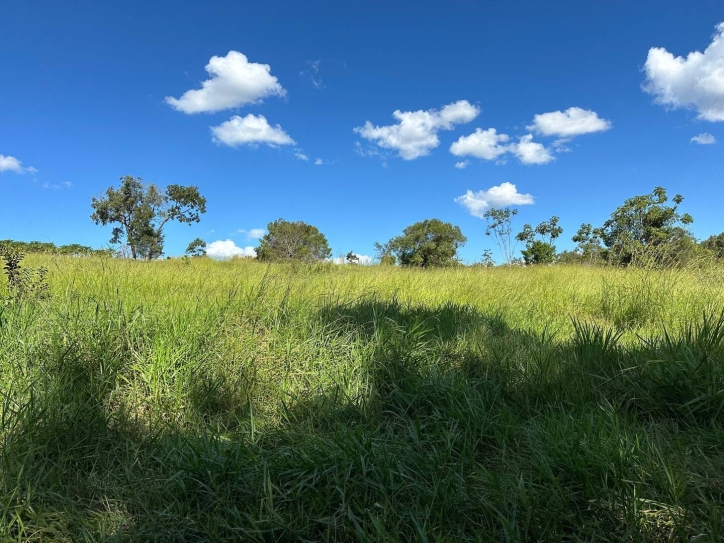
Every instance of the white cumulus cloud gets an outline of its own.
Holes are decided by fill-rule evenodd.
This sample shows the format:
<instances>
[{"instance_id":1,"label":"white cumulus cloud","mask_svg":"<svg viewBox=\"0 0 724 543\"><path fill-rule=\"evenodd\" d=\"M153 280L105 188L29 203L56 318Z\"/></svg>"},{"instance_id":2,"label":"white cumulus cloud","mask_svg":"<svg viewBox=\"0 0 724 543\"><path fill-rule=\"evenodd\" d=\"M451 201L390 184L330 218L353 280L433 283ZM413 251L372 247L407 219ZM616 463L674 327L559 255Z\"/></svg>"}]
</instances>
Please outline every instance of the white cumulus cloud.
<instances>
[{"instance_id":1,"label":"white cumulus cloud","mask_svg":"<svg viewBox=\"0 0 724 543\"><path fill-rule=\"evenodd\" d=\"M275 95L284 96L286 92L276 78L270 74L271 69L269 65L249 62L244 54L232 50L225 57L213 56L205 68L211 78L201 83L202 89L187 90L180 98L166 97L165 101L177 110L189 114L208 112L214 112L260 102L264 98Z\"/></svg>"},{"instance_id":2,"label":"white cumulus cloud","mask_svg":"<svg viewBox=\"0 0 724 543\"><path fill-rule=\"evenodd\" d=\"M485 160L503 160L505 154L510 153L517 157L520 162L527 165L534 164L544 164L554 160L554 156L544 145L531 141L534 137L530 134L520 137L519 142L508 143L511 138L506 134L498 134L495 128L485 130L477 128L475 132L467 136L462 136L450 146L450 152L457 156L471 156Z\"/></svg>"},{"instance_id":3,"label":"white cumulus cloud","mask_svg":"<svg viewBox=\"0 0 724 543\"><path fill-rule=\"evenodd\" d=\"M265 144L270 146L289 145L295 145L294 141L279 125L271 126L264 116L250 114L244 117L236 116L218 126L212 127L213 141L233 147L241 145L250 145Z\"/></svg>"},{"instance_id":4,"label":"white cumulus cloud","mask_svg":"<svg viewBox=\"0 0 724 543\"><path fill-rule=\"evenodd\" d=\"M480 113L480 109L464 99L447 105L439 110L433 109L403 112L397 109L392 116L397 120L397 124L385 126L374 126L369 120L363 126L354 128L354 132L382 148L396 150L401 158L405 160L411 160L426 155L440 144L437 134L438 130L451 130L456 125L470 122Z\"/></svg>"},{"instance_id":5,"label":"white cumulus cloud","mask_svg":"<svg viewBox=\"0 0 724 543\"><path fill-rule=\"evenodd\" d=\"M511 139L505 134L497 134L496 128L491 128L484 130L477 128L474 133L467 136L462 136L450 146L450 151L453 155L460 156L472 156L486 160L493 160L509 151L509 147L505 144Z\"/></svg>"},{"instance_id":6,"label":"white cumulus cloud","mask_svg":"<svg viewBox=\"0 0 724 543\"><path fill-rule=\"evenodd\" d=\"M304 161L308 161L309 159L305 153L298 149L294 151L294 156L298 159Z\"/></svg>"},{"instance_id":7,"label":"white cumulus cloud","mask_svg":"<svg viewBox=\"0 0 724 543\"><path fill-rule=\"evenodd\" d=\"M20 174L25 173L29 173L33 174L38 172L34 167L23 167L22 162L13 156L7 156L0 154L0 172L9 171Z\"/></svg>"},{"instance_id":8,"label":"white cumulus cloud","mask_svg":"<svg viewBox=\"0 0 724 543\"><path fill-rule=\"evenodd\" d=\"M470 161L468 160L463 160L465 161L456 162L454 166L455 168L460 169L465 169L470 163Z\"/></svg>"},{"instance_id":9,"label":"white cumulus cloud","mask_svg":"<svg viewBox=\"0 0 724 543\"><path fill-rule=\"evenodd\" d=\"M711 134L707 133L703 133L698 135L691 138L691 142L703 145L708 145L716 143L716 138Z\"/></svg>"},{"instance_id":10,"label":"white cumulus cloud","mask_svg":"<svg viewBox=\"0 0 724 543\"><path fill-rule=\"evenodd\" d=\"M700 119L711 121L724 121L724 21L717 26L711 42L703 53L699 51L690 52L686 57L675 56L663 47L650 48L644 68L646 79L642 87L644 91L654 96L657 103L674 108L688 108L696 110Z\"/></svg>"},{"instance_id":11,"label":"white cumulus cloud","mask_svg":"<svg viewBox=\"0 0 724 543\"><path fill-rule=\"evenodd\" d=\"M254 248L250 246L242 248L237 246L231 239L214 241L208 245L206 251L207 256L217 259L229 259L235 257L256 257L256 252Z\"/></svg>"},{"instance_id":12,"label":"white cumulus cloud","mask_svg":"<svg viewBox=\"0 0 724 543\"><path fill-rule=\"evenodd\" d=\"M556 159L551 152L542 144L532 141L533 137L530 133L526 135L521 136L517 144L511 144L509 148L514 155L518 158L520 162L527 165L538 164L545 164Z\"/></svg>"},{"instance_id":13,"label":"white cumulus cloud","mask_svg":"<svg viewBox=\"0 0 724 543\"><path fill-rule=\"evenodd\" d=\"M565 138L569 138L585 134L605 131L611 128L611 122L605 119L600 118L597 113L591 110L587 110L577 107L571 107L564 111L556 111L535 115L532 125L527 126L527 129L538 133L545 136L557 136Z\"/></svg>"},{"instance_id":14,"label":"white cumulus cloud","mask_svg":"<svg viewBox=\"0 0 724 543\"><path fill-rule=\"evenodd\" d=\"M454 201L467 209L470 214L479 218L483 218L484 213L491 208L501 208L513 205L529 205L534 204L534 197L530 194L522 194L517 191L516 185L508 182L505 182L498 186L494 186L488 189L475 192L468 190L464 195L457 197Z\"/></svg>"}]
</instances>

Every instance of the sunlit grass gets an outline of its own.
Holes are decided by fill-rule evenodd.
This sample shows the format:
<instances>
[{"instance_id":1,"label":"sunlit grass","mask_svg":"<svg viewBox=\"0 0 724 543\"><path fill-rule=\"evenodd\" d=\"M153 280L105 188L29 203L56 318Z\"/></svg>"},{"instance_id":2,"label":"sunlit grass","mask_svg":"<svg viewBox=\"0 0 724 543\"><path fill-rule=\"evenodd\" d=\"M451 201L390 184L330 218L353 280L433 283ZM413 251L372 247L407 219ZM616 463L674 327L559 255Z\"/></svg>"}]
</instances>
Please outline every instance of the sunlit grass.
<instances>
[{"instance_id":1,"label":"sunlit grass","mask_svg":"<svg viewBox=\"0 0 724 543\"><path fill-rule=\"evenodd\" d=\"M0 392L2 396L0 487L0 534L4 540L165 540L169 541L382 540L721 540L724 493L724 270L718 267L663 270L569 267L421 270L355 266L264 265L251 261L217 262L207 259L136 262L108 259L33 256L25 264L48 267L51 299L9 304L0 309Z\"/></svg>"}]
</instances>

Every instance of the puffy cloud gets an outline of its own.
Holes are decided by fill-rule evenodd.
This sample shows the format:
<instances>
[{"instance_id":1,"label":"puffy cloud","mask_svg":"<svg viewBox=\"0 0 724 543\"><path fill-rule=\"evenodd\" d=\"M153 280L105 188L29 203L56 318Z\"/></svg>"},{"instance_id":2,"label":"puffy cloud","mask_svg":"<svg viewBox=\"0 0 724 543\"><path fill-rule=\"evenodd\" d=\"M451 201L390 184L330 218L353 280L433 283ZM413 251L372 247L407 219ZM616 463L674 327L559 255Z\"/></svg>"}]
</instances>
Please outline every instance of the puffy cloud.
<instances>
[{"instance_id":1,"label":"puffy cloud","mask_svg":"<svg viewBox=\"0 0 724 543\"><path fill-rule=\"evenodd\" d=\"M250 246L242 248L237 246L231 239L214 241L208 245L206 251L207 256L217 259L229 259L235 257L256 257L256 252L254 248Z\"/></svg>"},{"instance_id":2,"label":"puffy cloud","mask_svg":"<svg viewBox=\"0 0 724 543\"><path fill-rule=\"evenodd\" d=\"M716 143L716 138L711 134L707 133L703 133L698 135L691 138L691 142L703 145L707 145Z\"/></svg>"},{"instance_id":3,"label":"puffy cloud","mask_svg":"<svg viewBox=\"0 0 724 543\"><path fill-rule=\"evenodd\" d=\"M509 136L505 134L497 134L496 129L492 128L485 130L477 128L474 133L467 136L462 136L450 146L450 152L457 156L472 156L486 160L493 160L509 151L508 145L501 145L509 141Z\"/></svg>"},{"instance_id":4,"label":"puffy cloud","mask_svg":"<svg viewBox=\"0 0 724 543\"><path fill-rule=\"evenodd\" d=\"M370 265L374 263L374 258L370 256L353 253L358 259L356 264L363 265ZM339 265L347 264L346 256L340 256L329 260L332 262Z\"/></svg>"},{"instance_id":5,"label":"puffy cloud","mask_svg":"<svg viewBox=\"0 0 724 543\"><path fill-rule=\"evenodd\" d=\"M535 115L532 125L527 126L528 130L534 131L545 136L556 136L568 138L590 133L605 131L611 128L611 122L607 120L600 118L597 113L591 110L587 110L577 107L571 107L564 111L556 111Z\"/></svg>"},{"instance_id":6,"label":"puffy cloud","mask_svg":"<svg viewBox=\"0 0 724 543\"><path fill-rule=\"evenodd\" d=\"M205 68L211 77L207 80L202 82L202 89L187 90L180 98L166 97L165 101L177 110L189 114L205 112L214 112L260 102L263 98L274 95L284 96L286 92L275 77L271 75L269 65L249 62L244 54L232 50L225 57L213 56Z\"/></svg>"},{"instance_id":7,"label":"puffy cloud","mask_svg":"<svg viewBox=\"0 0 724 543\"><path fill-rule=\"evenodd\" d=\"M263 237L266 233L266 229L262 228L256 228L249 230L242 230L237 231L240 233L244 233L248 239L259 239Z\"/></svg>"},{"instance_id":8,"label":"puffy cloud","mask_svg":"<svg viewBox=\"0 0 724 543\"><path fill-rule=\"evenodd\" d=\"M536 164L545 164L556 159L544 145L532 141L533 136L529 134L519 138L519 143L510 145L511 152L518 158L520 162L527 165Z\"/></svg>"},{"instance_id":9,"label":"puffy cloud","mask_svg":"<svg viewBox=\"0 0 724 543\"><path fill-rule=\"evenodd\" d=\"M400 157L406 160L411 160L429 154L430 150L440 145L437 135L438 130L451 130L456 125L470 122L480 113L480 109L464 99L447 105L438 111L434 109L403 112L397 109L392 116L397 120L397 124L385 126L374 126L368 121L361 127L354 128L355 133L383 148L397 150Z\"/></svg>"},{"instance_id":10,"label":"puffy cloud","mask_svg":"<svg viewBox=\"0 0 724 543\"><path fill-rule=\"evenodd\" d=\"M460 169L465 169L470 163L470 161L468 160L463 160L465 161L456 162L454 166L455 168Z\"/></svg>"},{"instance_id":11,"label":"puffy cloud","mask_svg":"<svg viewBox=\"0 0 724 543\"><path fill-rule=\"evenodd\" d=\"M534 204L534 197L530 194L522 194L518 192L516 186L508 182L505 182L498 186L494 186L488 189L475 192L468 190L464 195L457 197L454 201L467 209L470 214L476 217L483 218L484 213L491 208L501 208L513 205L529 205Z\"/></svg>"},{"instance_id":12,"label":"puffy cloud","mask_svg":"<svg viewBox=\"0 0 724 543\"><path fill-rule=\"evenodd\" d=\"M20 174L25 173L29 173L33 174L38 172L34 167L23 167L22 162L15 157L11 156L7 156L0 154L0 172L9 171Z\"/></svg>"},{"instance_id":13,"label":"puffy cloud","mask_svg":"<svg viewBox=\"0 0 724 543\"><path fill-rule=\"evenodd\" d=\"M644 91L654 96L657 103L674 108L690 108L696 110L700 119L711 121L724 121L724 21L717 26L711 42L703 52L695 51L691 52L685 57L677 57L662 47L650 48L644 68L646 80L642 87Z\"/></svg>"},{"instance_id":14,"label":"puffy cloud","mask_svg":"<svg viewBox=\"0 0 724 543\"><path fill-rule=\"evenodd\" d=\"M506 134L498 134L495 128L484 130L477 128L475 132L467 136L462 136L450 146L450 152L457 156L472 156L485 160L501 160L506 153L510 153L516 156L520 162L527 165L534 164L544 164L555 159L550 151L543 145L532 141L533 136L529 134L521 137L518 143L509 143L510 137Z\"/></svg>"},{"instance_id":15,"label":"puffy cloud","mask_svg":"<svg viewBox=\"0 0 724 543\"><path fill-rule=\"evenodd\" d=\"M213 141L234 147L241 145L250 145L265 144L270 146L287 145L295 145L294 141L279 125L271 126L264 116L250 114L245 117L235 116L218 126L212 127Z\"/></svg>"}]
</instances>

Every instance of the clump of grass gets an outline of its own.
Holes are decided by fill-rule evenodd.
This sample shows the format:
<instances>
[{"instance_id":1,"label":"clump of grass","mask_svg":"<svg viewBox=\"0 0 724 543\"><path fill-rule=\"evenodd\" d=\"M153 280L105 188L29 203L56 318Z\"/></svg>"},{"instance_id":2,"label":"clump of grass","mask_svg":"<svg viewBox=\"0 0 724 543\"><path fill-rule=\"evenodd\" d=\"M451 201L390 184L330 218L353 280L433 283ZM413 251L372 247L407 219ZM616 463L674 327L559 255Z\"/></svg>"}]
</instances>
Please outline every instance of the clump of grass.
<instances>
[{"instance_id":1,"label":"clump of grass","mask_svg":"<svg viewBox=\"0 0 724 543\"><path fill-rule=\"evenodd\" d=\"M181 541L331 541L470 540L475 541L624 540L721 540L724 496L724 312L724 295L716 282L700 279L719 270L645 271L589 268L402 270L397 268L263 265L244 261L220 263L202 259L145 263L96 258L57 258L48 275L53 297L45 301L0 305L0 539L11 541L142 540ZM648 290L652 305L637 305ZM47 264L41 257L31 257L33 266Z\"/></svg>"}]
</instances>

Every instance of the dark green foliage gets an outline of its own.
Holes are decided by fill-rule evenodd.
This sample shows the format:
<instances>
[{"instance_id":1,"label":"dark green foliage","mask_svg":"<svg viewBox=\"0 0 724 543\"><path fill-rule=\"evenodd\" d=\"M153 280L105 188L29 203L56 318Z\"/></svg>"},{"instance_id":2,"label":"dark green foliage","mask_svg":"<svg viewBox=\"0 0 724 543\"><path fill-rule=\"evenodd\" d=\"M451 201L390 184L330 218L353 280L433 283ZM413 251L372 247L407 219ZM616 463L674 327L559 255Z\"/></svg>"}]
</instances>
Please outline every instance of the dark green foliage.
<instances>
[{"instance_id":1,"label":"dark green foliage","mask_svg":"<svg viewBox=\"0 0 724 543\"><path fill-rule=\"evenodd\" d=\"M679 214L678 207L683 200L682 195L675 195L671 200L674 205L666 205L669 200L665 189L657 186L651 194L637 196L627 199L624 204L615 210L600 230L600 237L609 251L609 260L618 264L632 264L641 259L658 261L663 264L670 263L686 253L693 245L693 239L685 227L693 222L693 218L688 214Z\"/></svg>"},{"instance_id":2,"label":"dark green foliage","mask_svg":"<svg viewBox=\"0 0 724 543\"><path fill-rule=\"evenodd\" d=\"M49 288L46 281L47 269L42 267L37 269L22 266L21 263L24 258L24 254L20 253L16 248L0 243L0 260L3 265L3 271L7 279L10 303L33 298L38 299L48 298L49 294Z\"/></svg>"},{"instance_id":3,"label":"dark green foliage","mask_svg":"<svg viewBox=\"0 0 724 543\"><path fill-rule=\"evenodd\" d=\"M404 228L402 235L393 238L386 244L375 244L376 248L381 257L388 255L394 255L401 266L420 267L424 268L449 266L459 264L457 253L458 249L466 243L467 239L462 233L459 227L436 219L427 219Z\"/></svg>"},{"instance_id":4,"label":"dark green foliage","mask_svg":"<svg viewBox=\"0 0 724 543\"><path fill-rule=\"evenodd\" d=\"M91 205L95 212L90 216L96 224L107 225L115 225L110 243L119 245L124 237L133 258L156 259L162 255L164 238L163 228L170 220L188 224L200 222L200 217L206 210L206 200L194 186L169 185L163 192L153 184L144 185L141 178L126 176L120 179L121 183L120 188L109 187L104 196L93 197Z\"/></svg>"},{"instance_id":5,"label":"dark green foliage","mask_svg":"<svg viewBox=\"0 0 724 543\"><path fill-rule=\"evenodd\" d=\"M267 232L260 240L260 244L256 251L258 259L262 261L293 261L318 262L330 258L332 253L325 236L317 228L302 221L292 222L279 219L267 225Z\"/></svg>"},{"instance_id":6,"label":"dark green foliage","mask_svg":"<svg viewBox=\"0 0 724 543\"><path fill-rule=\"evenodd\" d=\"M607 250L602 247L603 231L601 228L595 228L590 224L584 222L572 239L577 245L576 252L580 257L580 261L585 263L592 264L600 262L607 258Z\"/></svg>"},{"instance_id":7,"label":"dark green foliage","mask_svg":"<svg viewBox=\"0 0 724 543\"><path fill-rule=\"evenodd\" d=\"M525 224L522 231L516 235L516 240L526 243L526 247L522 252L525 263L530 265L537 264L550 264L555 262L556 258L556 249L552 242L559 237L563 230L558 224L559 218L555 216L547 221L541 222L534 230L529 224ZM543 239L535 239L537 235Z\"/></svg>"},{"instance_id":8,"label":"dark green foliage","mask_svg":"<svg viewBox=\"0 0 724 543\"><path fill-rule=\"evenodd\" d=\"M199 238L197 238L190 242L186 249L185 254L192 257L200 257L206 255L206 249L207 245L205 241Z\"/></svg>"},{"instance_id":9,"label":"dark green foliage","mask_svg":"<svg viewBox=\"0 0 724 543\"><path fill-rule=\"evenodd\" d=\"M724 258L724 232L717 235L713 235L708 238L700 244L701 247L711 252L716 258Z\"/></svg>"},{"instance_id":10,"label":"dark green foliage","mask_svg":"<svg viewBox=\"0 0 724 543\"><path fill-rule=\"evenodd\" d=\"M72 256L106 255L110 254L108 250L104 249L92 249L91 247L78 244L72 244L57 246L54 243L33 241L29 242L24 242L12 240L0 240L0 245L2 245L25 254L54 254Z\"/></svg>"},{"instance_id":11,"label":"dark green foliage","mask_svg":"<svg viewBox=\"0 0 724 543\"><path fill-rule=\"evenodd\" d=\"M556 248L552 244L537 240L533 240L526 243L526 248L521 251L526 264L530 265L543 264L553 264L556 260Z\"/></svg>"},{"instance_id":12,"label":"dark green foliage","mask_svg":"<svg viewBox=\"0 0 724 543\"><path fill-rule=\"evenodd\" d=\"M345 258L346 263L351 264L358 264L359 260L358 256L356 255L351 251L349 252L348 252Z\"/></svg>"}]
</instances>

